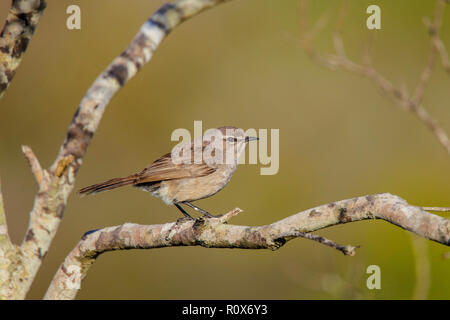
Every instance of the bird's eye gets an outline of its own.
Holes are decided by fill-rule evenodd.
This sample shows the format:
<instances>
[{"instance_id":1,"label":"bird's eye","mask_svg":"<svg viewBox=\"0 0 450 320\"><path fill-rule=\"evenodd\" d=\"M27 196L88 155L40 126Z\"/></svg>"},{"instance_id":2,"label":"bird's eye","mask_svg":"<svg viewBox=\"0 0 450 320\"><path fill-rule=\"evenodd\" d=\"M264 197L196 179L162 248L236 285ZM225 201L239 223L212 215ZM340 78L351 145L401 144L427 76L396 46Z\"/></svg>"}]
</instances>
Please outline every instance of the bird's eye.
<instances>
[{"instance_id":1,"label":"bird's eye","mask_svg":"<svg viewBox=\"0 0 450 320\"><path fill-rule=\"evenodd\" d=\"M232 137L228 137L227 140L229 142L234 142L236 139Z\"/></svg>"}]
</instances>

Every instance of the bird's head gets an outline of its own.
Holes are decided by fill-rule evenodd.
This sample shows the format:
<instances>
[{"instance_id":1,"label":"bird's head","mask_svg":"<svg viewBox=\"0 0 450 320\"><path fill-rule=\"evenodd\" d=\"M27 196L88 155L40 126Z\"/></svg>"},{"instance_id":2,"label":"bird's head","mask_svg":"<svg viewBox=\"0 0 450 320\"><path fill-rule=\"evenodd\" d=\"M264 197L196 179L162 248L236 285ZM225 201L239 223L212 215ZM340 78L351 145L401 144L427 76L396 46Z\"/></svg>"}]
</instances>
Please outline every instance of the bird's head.
<instances>
[{"instance_id":1,"label":"bird's head","mask_svg":"<svg viewBox=\"0 0 450 320\"><path fill-rule=\"evenodd\" d=\"M220 151L223 155L223 163L233 165L237 163L242 153L245 149L247 143L254 140L258 140L258 138L246 135L243 129L238 128L230 126L224 126L213 130L209 133L214 136L214 139L209 139L214 145L217 150L214 152Z\"/></svg>"}]
</instances>

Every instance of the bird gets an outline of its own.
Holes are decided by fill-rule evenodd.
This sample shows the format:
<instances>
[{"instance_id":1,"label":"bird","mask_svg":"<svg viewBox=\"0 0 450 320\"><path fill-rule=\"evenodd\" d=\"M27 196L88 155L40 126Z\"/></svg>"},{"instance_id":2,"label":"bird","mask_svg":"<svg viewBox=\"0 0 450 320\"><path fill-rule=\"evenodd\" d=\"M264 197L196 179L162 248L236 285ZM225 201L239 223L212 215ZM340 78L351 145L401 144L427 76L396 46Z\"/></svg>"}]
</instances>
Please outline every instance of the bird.
<instances>
[{"instance_id":1,"label":"bird","mask_svg":"<svg viewBox=\"0 0 450 320\"><path fill-rule=\"evenodd\" d=\"M247 143L254 140L260 140L256 137L247 136L243 129L230 126L223 126L216 129L210 129L201 137L188 142L181 143L174 148L171 153L165 154L139 172L125 177L115 178L83 188L78 191L81 196L89 195L130 185L147 192L163 201L168 205L174 205L186 218L195 220L181 205L185 205L210 218L215 216L193 204L192 202L213 196L227 185L237 168L239 159Z\"/></svg>"}]
</instances>

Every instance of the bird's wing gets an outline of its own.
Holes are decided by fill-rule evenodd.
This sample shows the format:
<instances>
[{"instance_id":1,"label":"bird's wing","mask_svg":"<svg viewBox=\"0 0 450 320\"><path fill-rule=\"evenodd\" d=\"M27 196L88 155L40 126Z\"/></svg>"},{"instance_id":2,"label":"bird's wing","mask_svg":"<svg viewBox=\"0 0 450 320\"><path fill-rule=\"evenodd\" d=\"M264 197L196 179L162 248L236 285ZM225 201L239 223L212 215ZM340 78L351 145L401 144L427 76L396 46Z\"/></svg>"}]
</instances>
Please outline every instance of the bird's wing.
<instances>
[{"instance_id":1,"label":"bird's wing","mask_svg":"<svg viewBox=\"0 0 450 320\"><path fill-rule=\"evenodd\" d=\"M216 169L209 166L203 162L199 164L191 163L186 164L182 163L177 164L172 161L172 158L170 152L155 161L139 173L135 182L136 185L139 184L152 182L185 178L194 178L208 175L216 171Z\"/></svg>"}]
</instances>

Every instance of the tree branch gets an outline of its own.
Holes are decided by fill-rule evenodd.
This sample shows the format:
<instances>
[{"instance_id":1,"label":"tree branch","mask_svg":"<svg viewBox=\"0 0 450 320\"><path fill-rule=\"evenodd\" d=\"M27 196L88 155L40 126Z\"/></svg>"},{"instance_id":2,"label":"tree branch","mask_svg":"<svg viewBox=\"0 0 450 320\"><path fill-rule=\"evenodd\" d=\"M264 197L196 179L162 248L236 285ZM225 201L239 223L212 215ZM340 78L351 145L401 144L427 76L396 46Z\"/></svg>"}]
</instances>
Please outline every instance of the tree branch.
<instances>
[{"instance_id":1,"label":"tree branch","mask_svg":"<svg viewBox=\"0 0 450 320\"><path fill-rule=\"evenodd\" d=\"M412 243L412 250L415 262L415 272L416 278L414 291L412 297L413 300L426 300L428 296L429 291L431 282L431 270L429 257L428 246L425 239L420 238L413 234L410 234L411 239Z\"/></svg>"},{"instance_id":2,"label":"tree branch","mask_svg":"<svg viewBox=\"0 0 450 320\"><path fill-rule=\"evenodd\" d=\"M427 28L432 44L432 45L439 55L441 60L441 63L445 71L450 75L450 62L448 54L444 44L439 35L440 30L442 25L442 18L444 10L445 5L450 2L447 0L437 0L436 4L435 15L435 22L433 23L427 18L424 19L424 23Z\"/></svg>"},{"instance_id":3,"label":"tree branch","mask_svg":"<svg viewBox=\"0 0 450 320\"><path fill-rule=\"evenodd\" d=\"M129 223L120 226L110 227L86 233L77 245L69 254L56 273L44 299L74 299L84 278L97 257L105 252L117 250L136 249L147 249L177 246L201 246L208 248L270 249L275 250L280 248L288 241L296 237L305 237L325 243L342 251L346 254L353 254L356 247L336 245L309 233L313 231L340 224L369 219L382 219L418 235L445 245L450 246L450 224L449 220L427 212L421 208L409 204L404 200L397 196L385 193L344 200L324 205L298 213L269 225L259 226L241 226L227 224L228 219L241 211L236 209L220 218L200 218L194 221L185 219L180 219L176 222L157 225L141 225Z\"/></svg>"},{"instance_id":4,"label":"tree branch","mask_svg":"<svg viewBox=\"0 0 450 320\"><path fill-rule=\"evenodd\" d=\"M7 225L3 200L3 197L1 189L1 180L0 183L0 252L4 246L5 248L5 245L10 244L10 242Z\"/></svg>"},{"instance_id":5,"label":"tree branch","mask_svg":"<svg viewBox=\"0 0 450 320\"><path fill-rule=\"evenodd\" d=\"M335 243L335 242L324 237L305 232L294 231L292 232L279 235L281 237L274 240L280 240L284 239L284 240L296 238L304 238L319 242L320 243L340 251L345 255L355 256L356 250L359 246L342 245Z\"/></svg>"},{"instance_id":6,"label":"tree branch","mask_svg":"<svg viewBox=\"0 0 450 320\"><path fill-rule=\"evenodd\" d=\"M46 7L46 0L12 0L12 4L2 31L0 34L0 100L6 91L14 76L31 39L43 13Z\"/></svg>"},{"instance_id":7,"label":"tree branch","mask_svg":"<svg viewBox=\"0 0 450 320\"><path fill-rule=\"evenodd\" d=\"M22 148L39 186L39 190L35 198L26 235L18 251L14 247L14 254L10 254L9 265L14 264L14 268L4 269L0 264L0 272L8 269L8 276L0 286L0 298L9 299L23 299L28 291L47 252L60 224L68 198L73 188L76 175L82 164L83 158L98 126L107 105L114 95L129 80L149 61L161 42L176 26L206 9L219 5L228 0L180 0L164 4L146 21L124 52L114 60L100 76L93 83L82 100L71 122L65 141L61 146L56 160L48 170L42 170L36 157L28 147ZM29 2L23 1L13 1L13 4L21 5ZM31 14L28 19L38 19ZM39 2L44 5L45 1Z\"/></svg>"},{"instance_id":8,"label":"tree branch","mask_svg":"<svg viewBox=\"0 0 450 320\"><path fill-rule=\"evenodd\" d=\"M2 193L1 190L1 182L0 185L0 292L6 296L12 295L15 289L14 285L11 281L11 273L15 272L19 265L20 257L20 253L17 247L11 242L9 237L4 206Z\"/></svg>"},{"instance_id":9,"label":"tree branch","mask_svg":"<svg viewBox=\"0 0 450 320\"><path fill-rule=\"evenodd\" d=\"M352 61L346 54L341 29L343 23L344 15L342 9L338 19L337 28L333 36L334 54L323 55L316 51L313 45L313 39L318 30L325 25L325 15L320 18L314 27L309 32L303 23L302 28L303 35L300 44L312 60L333 70L340 68L347 71L367 78L373 81L376 86L402 108L412 112L421 122L425 124L447 151L450 155L450 140L446 132L440 125L428 112L424 107L422 103L425 88L429 81L435 64L437 53L440 53L442 62L445 69L448 62L448 57L438 33L442 23L442 17L445 4L445 0L437 0L433 23L425 19L425 23L431 36L432 45L430 47L430 54L426 65L420 77L417 85L413 93L409 94L406 89L396 87L382 75L376 71L371 62L370 56L367 50L364 58L365 62L361 64ZM301 0L300 12L301 20L305 20L306 0Z\"/></svg>"},{"instance_id":10,"label":"tree branch","mask_svg":"<svg viewBox=\"0 0 450 320\"><path fill-rule=\"evenodd\" d=\"M45 173L46 177L44 178L48 179L48 173L43 171L38 159L37 158L31 148L27 146L22 146L22 151L29 164L29 165L37 183L39 185L41 184Z\"/></svg>"}]
</instances>

